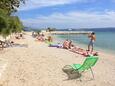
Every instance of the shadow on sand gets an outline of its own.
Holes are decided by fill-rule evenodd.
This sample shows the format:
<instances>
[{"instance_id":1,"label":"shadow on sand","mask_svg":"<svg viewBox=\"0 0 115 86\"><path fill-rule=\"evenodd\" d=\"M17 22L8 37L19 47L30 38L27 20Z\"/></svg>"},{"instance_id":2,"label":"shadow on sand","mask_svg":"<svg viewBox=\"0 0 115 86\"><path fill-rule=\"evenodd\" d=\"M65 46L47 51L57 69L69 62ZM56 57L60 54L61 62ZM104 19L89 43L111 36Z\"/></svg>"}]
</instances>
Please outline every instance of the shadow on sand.
<instances>
[{"instance_id":1,"label":"shadow on sand","mask_svg":"<svg viewBox=\"0 0 115 86\"><path fill-rule=\"evenodd\" d=\"M14 44L10 47L23 47L28 48L28 44Z\"/></svg>"}]
</instances>

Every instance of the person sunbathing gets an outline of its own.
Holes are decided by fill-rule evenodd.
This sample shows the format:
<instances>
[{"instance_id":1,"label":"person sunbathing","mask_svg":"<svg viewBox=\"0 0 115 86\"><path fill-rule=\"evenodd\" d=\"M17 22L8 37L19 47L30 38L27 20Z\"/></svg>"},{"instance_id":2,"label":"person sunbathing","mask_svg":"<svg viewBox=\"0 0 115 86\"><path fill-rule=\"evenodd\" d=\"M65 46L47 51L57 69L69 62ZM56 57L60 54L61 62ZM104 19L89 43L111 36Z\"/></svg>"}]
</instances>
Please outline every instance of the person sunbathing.
<instances>
[{"instance_id":1,"label":"person sunbathing","mask_svg":"<svg viewBox=\"0 0 115 86\"><path fill-rule=\"evenodd\" d=\"M76 46L72 48L71 47L70 51L81 55L88 56L89 54L89 52L79 47Z\"/></svg>"},{"instance_id":2,"label":"person sunbathing","mask_svg":"<svg viewBox=\"0 0 115 86\"><path fill-rule=\"evenodd\" d=\"M45 40L44 37L45 36L40 35L38 37L37 35L37 40L43 42Z\"/></svg>"},{"instance_id":3,"label":"person sunbathing","mask_svg":"<svg viewBox=\"0 0 115 86\"><path fill-rule=\"evenodd\" d=\"M16 39L20 39L20 37L19 36L15 36Z\"/></svg>"},{"instance_id":4,"label":"person sunbathing","mask_svg":"<svg viewBox=\"0 0 115 86\"><path fill-rule=\"evenodd\" d=\"M69 40L67 38L63 43L63 47L64 49L68 49L69 47Z\"/></svg>"},{"instance_id":5,"label":"person sunbathing","mask_svg":"<svg viewBox=\"0 0 115 86\"><path fill-rule=\"evenodd\" d=\"M86 50L83 49L75 46L76 47L74 47L71 49L69 50L71 51L78 54L85 56L93 55L94 56L98 56L98 52L93 52L91 53L90 51Z\"/></svg>"}]
</instances>

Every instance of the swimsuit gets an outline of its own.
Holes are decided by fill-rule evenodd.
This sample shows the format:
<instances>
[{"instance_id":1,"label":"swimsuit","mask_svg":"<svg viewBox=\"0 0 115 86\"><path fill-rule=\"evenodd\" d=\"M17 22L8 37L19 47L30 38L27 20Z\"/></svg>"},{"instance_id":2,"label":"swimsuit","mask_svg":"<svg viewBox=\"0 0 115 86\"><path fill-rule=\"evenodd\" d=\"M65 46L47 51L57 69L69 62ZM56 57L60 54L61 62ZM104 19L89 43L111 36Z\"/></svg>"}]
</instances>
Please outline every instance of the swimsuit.
<instances>
[{"instance_id":1,"label":"swimsuit","mask_svg":"<svg viewBox=\"0 0 115 86\"><path fill-rule=\"evenodd\" d=\"M89 45L93 47L94 45L94 40L91 40L89 43Z\"/></svg>"}]
</instances>

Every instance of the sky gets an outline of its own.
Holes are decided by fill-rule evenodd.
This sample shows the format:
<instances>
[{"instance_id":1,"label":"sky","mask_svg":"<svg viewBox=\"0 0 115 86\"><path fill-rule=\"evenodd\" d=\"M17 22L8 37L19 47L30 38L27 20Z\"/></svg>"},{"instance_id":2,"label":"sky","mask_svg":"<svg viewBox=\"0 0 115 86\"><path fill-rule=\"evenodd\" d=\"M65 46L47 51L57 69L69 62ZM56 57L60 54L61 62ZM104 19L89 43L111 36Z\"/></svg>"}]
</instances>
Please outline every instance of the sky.
<instances>
[{"instance_id":1,"label":"sky","mask_svg":"<svg viewBox=\"0 0 115 86\"><path fill-rule=\"evenodd\" d=\"M115 27L115 0L26 0L26 4L22 4L18 10L18 12L14 14L17 15L18 15L23 23L24 25L24 26L36 28L47 28L47 27L63 29L70 28L91 28L108 27Z\"/></svg>"}]
</instances>

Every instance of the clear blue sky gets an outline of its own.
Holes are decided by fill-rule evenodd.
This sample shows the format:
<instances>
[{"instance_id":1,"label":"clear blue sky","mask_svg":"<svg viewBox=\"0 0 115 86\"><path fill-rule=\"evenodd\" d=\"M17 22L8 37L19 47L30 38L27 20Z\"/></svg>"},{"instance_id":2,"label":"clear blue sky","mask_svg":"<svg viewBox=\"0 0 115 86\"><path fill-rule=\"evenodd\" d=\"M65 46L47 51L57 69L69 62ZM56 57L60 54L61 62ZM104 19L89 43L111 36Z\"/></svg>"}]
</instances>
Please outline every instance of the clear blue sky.
<instances>
[{"instance_id":1,"label":"clear blue sky","mask_svg":"<svg viewBox=\"0 0 115 86\"><path fill-rule=\"evenodd\" d=\"M52 27L59 28L87 28L104 27L115 27L115 0L28 0L25 5L21 5L21 6L16 14L17 15L20 17L24 25L29 27L42 28Z\"/></svg>"}]
</instances>

